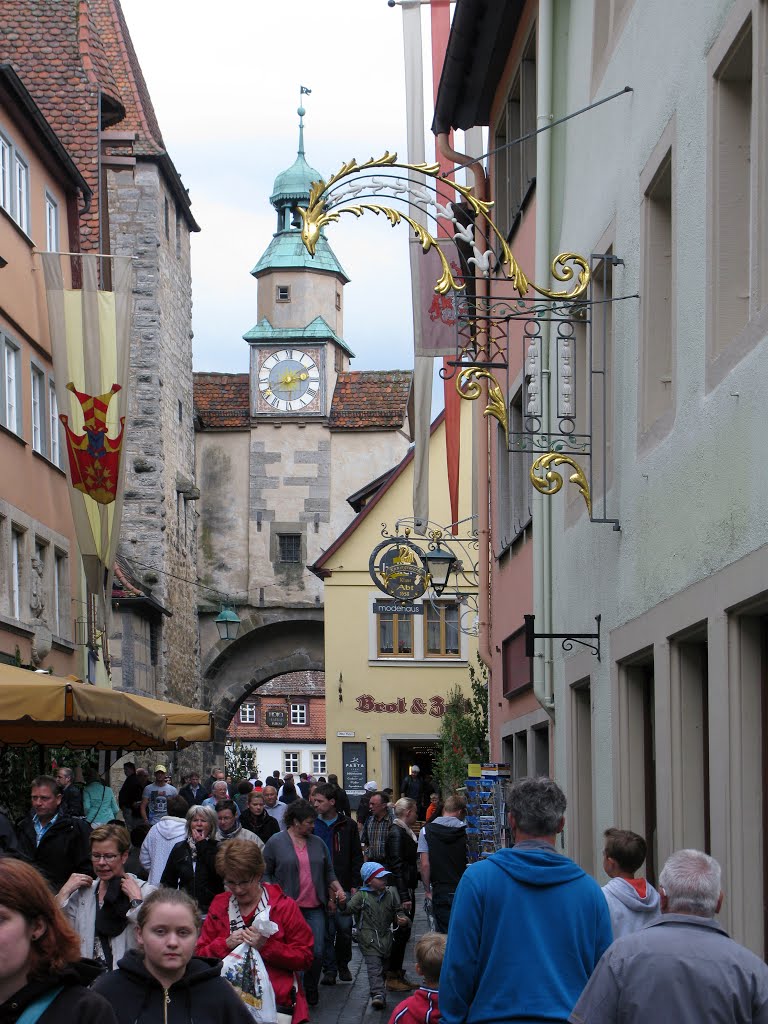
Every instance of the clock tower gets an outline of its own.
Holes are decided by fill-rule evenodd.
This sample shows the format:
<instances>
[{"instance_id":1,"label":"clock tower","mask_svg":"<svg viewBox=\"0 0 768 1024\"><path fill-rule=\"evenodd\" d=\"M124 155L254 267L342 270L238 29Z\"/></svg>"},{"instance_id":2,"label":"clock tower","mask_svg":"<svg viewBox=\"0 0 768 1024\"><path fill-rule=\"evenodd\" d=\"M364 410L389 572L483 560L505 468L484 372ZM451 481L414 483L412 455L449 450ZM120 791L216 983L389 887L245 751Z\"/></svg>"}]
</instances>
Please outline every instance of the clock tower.
<instances>
[{"instance_id":1,"label":"clock tower","mask_svg":"<svg viewBox=\"0 0 768 1024\"><path fill-rule=\"evenodd\" d=\"M277 214L277 230L266 250L251 272L258 282L258 322L243 336L250 346L250 392L251 416L257 420L303 421L327 419L338 373L349 370L349 360L354 355L343 340L343 288L349 280L325 237L321 235L314 258L307 252L300 237L300 219L295 207L307 204L311 184L322 176L307 163L304 150L303 125L304 107L299 107L299 144L297 157L293 165L276 177L270 201Z\"/></svg>"}]
</instances>

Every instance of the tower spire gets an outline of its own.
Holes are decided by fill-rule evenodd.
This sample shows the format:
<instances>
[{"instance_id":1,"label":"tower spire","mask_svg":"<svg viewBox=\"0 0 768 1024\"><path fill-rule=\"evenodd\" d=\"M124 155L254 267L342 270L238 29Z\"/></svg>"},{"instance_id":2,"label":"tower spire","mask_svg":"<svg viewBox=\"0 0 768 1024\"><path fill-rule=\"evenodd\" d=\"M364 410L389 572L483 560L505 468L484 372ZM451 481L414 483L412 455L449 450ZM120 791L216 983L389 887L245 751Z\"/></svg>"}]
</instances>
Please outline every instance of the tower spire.
<instances>
[{"instance_id":1,"label":"tower spire","mask_svg":"<svg viewBox=\"0 0 768 1024\"><path fill-rule=\"evenodd\" d=\"M304 95L311 95L311 89L310 89L302 85L300 87L300 105L297 111L300 119L299 122L299 142L298 155L303 158L305 154L304 145L304 129L303 118L306 112L301 98Z\"/></svg>"}]
</instances>

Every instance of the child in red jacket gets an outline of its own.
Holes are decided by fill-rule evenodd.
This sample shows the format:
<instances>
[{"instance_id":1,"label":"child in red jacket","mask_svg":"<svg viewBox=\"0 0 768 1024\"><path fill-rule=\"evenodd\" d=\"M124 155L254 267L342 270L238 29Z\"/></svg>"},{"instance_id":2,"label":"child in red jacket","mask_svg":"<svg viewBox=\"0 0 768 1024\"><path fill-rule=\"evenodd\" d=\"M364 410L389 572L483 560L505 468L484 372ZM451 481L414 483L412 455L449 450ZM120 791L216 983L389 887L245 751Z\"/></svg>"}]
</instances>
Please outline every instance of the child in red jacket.
<instances>
[{"instance_id":1,"label":"child in red jacket","mask_svg":"<svg viewBox=\"0 0 768 1024\"><path fill-rule=\"evenodd\" d=\"M438 1003L438 987L446 943L446 935L435 932L426 932L415 946L416 973L422 977L423 983L415 992L396 1007L388 1024L440 1024L440 1015Z\"/></svg>"}]
</instances>

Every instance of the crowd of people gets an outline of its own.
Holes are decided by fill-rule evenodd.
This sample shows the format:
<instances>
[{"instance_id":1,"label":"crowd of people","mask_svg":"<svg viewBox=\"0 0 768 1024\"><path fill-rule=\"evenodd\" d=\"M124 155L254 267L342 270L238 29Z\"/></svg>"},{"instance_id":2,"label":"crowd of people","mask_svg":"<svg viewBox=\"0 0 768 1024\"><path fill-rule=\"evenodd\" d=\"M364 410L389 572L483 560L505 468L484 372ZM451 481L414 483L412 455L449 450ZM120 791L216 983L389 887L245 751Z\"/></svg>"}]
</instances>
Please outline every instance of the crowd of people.
<instances>
[{"instance_id":1,"label":"crowd of people","mask_svg":"<svg viewBox=\"0 0 768 1024\"><path fill-rule=\"evenodd\" d=\"M192 772L177 792L160 763L153 778L130 764L117 800L92 771L80 791L69 768L32 780L29 813L15 826L0 816L0 1024L52 1024L71 1019L91 1024L304 1023L321 1000L322 987L351 982L353 937L364 960L373 1010L385 1009L389 992L408 997L393 1009L389 1024L491 1024L547 1022L586 1024L707 1021L768 1023L768 966L729 937L715 919L723 901L719 864L700 850L673 853L660 872L658 890L638 874L647 856L643 837L615 827L604 832L603 869L609 880L603 888L557 848L565 822L565 795L550 778L520 779L507 787L507 811L513 845L467 867L466 802L459 793L440 801L411 769L397 799L370 779L353 820L347 795L335 776L230 780L217 768L204 783ZM403 970L421 881L430 929L415 945L416 982Z\"/></svg>"}]
</instances>

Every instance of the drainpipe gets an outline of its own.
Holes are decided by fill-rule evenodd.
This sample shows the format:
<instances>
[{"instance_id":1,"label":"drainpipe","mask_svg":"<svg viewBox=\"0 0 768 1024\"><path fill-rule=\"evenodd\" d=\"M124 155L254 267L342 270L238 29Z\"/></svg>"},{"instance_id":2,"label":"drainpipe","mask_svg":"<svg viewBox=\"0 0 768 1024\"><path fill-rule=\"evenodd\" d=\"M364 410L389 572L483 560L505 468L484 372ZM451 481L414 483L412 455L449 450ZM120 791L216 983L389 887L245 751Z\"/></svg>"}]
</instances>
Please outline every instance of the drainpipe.
<instances>
[{"instance_id":1,"label":"drainpipe","mask_svg":"<svg viewBox=\"0 0 768 1024\"><path fill-rule=\"evenodd\" d=\"M533 499L534 588L534 613L537 632L550 633L554 631L552 627L552 529L551 498L534 490ZM550 280L551 212L551 132L543 131L537 138L535 280L543 285ZM547 127L552 121L553 30L554 0L539 0L538 15L537 94L537 129ZM534 694L544 709L552 716L554 712L553 657L553 640L544 640L544 656L534 658ZM542 408L544 431L551 432L550 326L548 322L541 323Z\"/></svg>"},{"instance_id":2,"label":"drainpipe","mask_svg":"<svg viewBox=\"0 0 768 1024\"><path fill-rule=\"evenodd\" d=\"M478 600L478 655L490 672L492 661L490 638L491 625L490 566L491 553L490 545L489 500L490 493L489 472L489 439L488 420L482 414L488 398L487 381L483 380L481 401L475 401L473 408L473 433L478 480L482 492L478 504L478 553L479 557ZM471 167L474 178L474 191L478 199L485 200L487 196L487 180L482 163L465 154L458 153L450 146L450 135L442 133L437 135L437 145L441 154L455 163ZM481 276L476 278L477 296L490 295L490 283L488 278Z\"/></svg>"}]
</instances>

